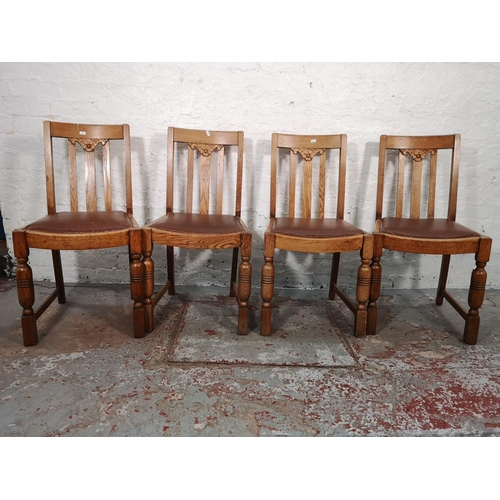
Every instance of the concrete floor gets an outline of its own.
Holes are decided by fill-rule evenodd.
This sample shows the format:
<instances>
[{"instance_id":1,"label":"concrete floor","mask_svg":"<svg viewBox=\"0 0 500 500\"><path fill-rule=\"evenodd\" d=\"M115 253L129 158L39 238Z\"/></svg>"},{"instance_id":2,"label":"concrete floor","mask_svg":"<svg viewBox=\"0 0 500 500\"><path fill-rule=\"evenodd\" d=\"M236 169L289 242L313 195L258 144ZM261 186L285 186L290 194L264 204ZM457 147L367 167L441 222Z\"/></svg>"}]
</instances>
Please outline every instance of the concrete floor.
<instances>
[{"instance_id":1,"label":"concrete floor","mask_svg":"<svg viewBox=\"0 0 500 500\"><path fill-rule=\"evenodd\" d=\"M325 291L276 291L272 337L262 338L258 332L260 299L258 289L252 292L249 336L236 336L236 307L223 288L210 287L200 288L178 287L178 295L164 297L155 310L156 330L142 339L133 338L128 287L119 285L67 286L67 305L52 304L39 321L39 345L29 348L23 347L15 280L0 279L0 436L500 436L500 341L499 314L500 290L487 290L478 345L469 347L462 342L463 321L447 302L439 308L434 303L434 290L386 290L380 299L379 335L358 339L352 335L353 316L340 300L328 301ZM37 303L49 293L51 284L36 284ZM466 301L466 291L454 291L456 297Z\"/></svg>"}]
</instances>

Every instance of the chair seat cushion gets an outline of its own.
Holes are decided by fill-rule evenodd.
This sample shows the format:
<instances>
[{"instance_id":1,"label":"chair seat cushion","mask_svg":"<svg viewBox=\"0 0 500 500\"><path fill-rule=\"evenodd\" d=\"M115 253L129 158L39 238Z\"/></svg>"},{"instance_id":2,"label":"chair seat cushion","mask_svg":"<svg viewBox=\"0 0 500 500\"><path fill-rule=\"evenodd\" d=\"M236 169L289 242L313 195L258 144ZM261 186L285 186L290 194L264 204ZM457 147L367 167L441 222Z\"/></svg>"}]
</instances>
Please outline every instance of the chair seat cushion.
<instances>
[{"instance_id":1,"label":"chair seat cushion","mask_svg":"<svg viewBox=\"0 0 500 500\"><path fill-rule=\"evenodd\" d=\"M48 215L26 226L25 230L41 233L49 233L60 234L69 233L73 234L86 233L99 233L124 230L133 227L132 223L127 213L122 211L111 211L107 212L61 212L54 214Z\"/></svg>"},{"instance_id":2,"label":"chair seat cushion","mask_svg":"<svg viewBox=\"0 0 500 500\"><path fill-rule=\"evenodd\" d=\"M180 233L213 234L228 234L241 232L245 230L239 221L238 217L230 215L215 214L177 213L173 213L162 216L148 226L156 230Z\"/></svg>"},{"instance_id":3,"label":"chair seat cushion","mask_svg":"<svg viewBox=\"0 0 500 500\"><path fill-rule=\"evenodd\" d=\"M291 236L307 238L325 238L346 237L366 234L364 232L353 225L341 219L333 218L276 218L272 231L277 234L281 234Z\"/></svg>"},{"instance_id":4,"label":"chair seat cushion","mask_svg":"<svg viewBox=\"0 0 500 500\"><path fill-rule=\"evenodd\" d=\"M455 239L477 237L481 236L478 233L456 222L446 219L413 219L389 217L382 219L380 227L380 232L403 237L422 239Z\"/></svg>"}]
</instances>

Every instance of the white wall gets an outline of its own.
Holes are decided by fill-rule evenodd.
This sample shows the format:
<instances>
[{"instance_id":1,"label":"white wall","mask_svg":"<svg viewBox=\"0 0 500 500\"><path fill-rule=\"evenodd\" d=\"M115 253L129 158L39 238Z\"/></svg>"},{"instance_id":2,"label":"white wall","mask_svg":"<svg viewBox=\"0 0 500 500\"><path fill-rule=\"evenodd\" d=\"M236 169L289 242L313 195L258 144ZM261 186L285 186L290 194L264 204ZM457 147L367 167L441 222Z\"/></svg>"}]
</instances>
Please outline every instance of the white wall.
<instances>
[{"instance_id":1,"label":"white wall","mask_svg":"<svg viewBox=\"0 0 500 500\"><path fill-rule=\"evenodd\" d=\"M500 288L499 168L500 118L500 63L281 63L0 63L0 204L10 250L12 230L46 214L44 178L42 120L130 124L133 153L134 212L140 225L163 214L165 193L166 133L168 126L208 129L242 130L246 133L243 216L254 235L252 262L254 287L259 287L262 261L262 237L268 221L269 191L270 133L346 133L348 137L348 175L345 219L370 232L373 228L375 205L378 141L381 134L419 135L461 133L462 145L458 221L494 238L491 260L487 267L489 288ZM118 249L101 252L64 253L65 277L67 281L128 281L127 252ZM438 256L423 257L386 252L383 259L383 288L434 288L439 268ZM282 253L276 259L276 287L328 287L329 257ZM230 253L179 251L177 278L178 284L228 284ZM453 257L448 288L467 288L474 263L473 256ZM30 257L35 279L53 280L50 255L47 251L33 250ZM344 257L339 282L352 287L359 258L355 253ZM163 249L156 249L157 281L165 279Z\"/></svg>"}]
</instances>

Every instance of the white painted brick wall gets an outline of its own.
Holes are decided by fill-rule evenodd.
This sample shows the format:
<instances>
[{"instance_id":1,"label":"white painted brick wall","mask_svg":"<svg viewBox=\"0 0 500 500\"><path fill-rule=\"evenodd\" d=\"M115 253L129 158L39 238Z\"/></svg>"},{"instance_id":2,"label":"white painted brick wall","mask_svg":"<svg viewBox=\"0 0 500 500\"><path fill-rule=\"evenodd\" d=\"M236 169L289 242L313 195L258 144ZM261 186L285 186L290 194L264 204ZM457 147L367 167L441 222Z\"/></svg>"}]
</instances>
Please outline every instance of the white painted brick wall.
<instances>
[{"instance_id":1,"label":"white painted brick wall","mask_svg":"<svg viewBox=\"0 0 500 500\"><path fill-rule=\"evenodd\" d=\"M84 123L130 123L133 153L134 214L141 225L163 214L165 194L166 138L167 126L245 131L245 157L243 215L254 235L252 260L254 293L259 291L263 235L268 222L270 145L271 132L306 133L346 133L348 137L348 175L346 199L346 219L368 231L373 229L375 205L378 141L381 134L416 135L462 133L462 146L458 221L493 237L493 248L486 287L500 288L499 244L500 238L499 210L500 96L500 63L279 63L207 63L118 64L94 63L0 63L0 204L10 250L12 230L46 214L44 178L42 120L69 121ZM107 251L64 252L65 279L69 282L87 281L128 282L128 260L124 248ZM440 258L385 252L383 259L383 288L424 288L436 286ZM330 257L322 255L280 253L276 259L276 287L322 288L328 287ZM182 284L228 284L231 251L224 252L177 251L177 283ZM474 263L473 256L453 257L449 280L449 288L467 287ZM53 280L50 253L33 249L30 258L35 280ZM346 287L353 286L359 257L354 253L344 256L339 282ZM158 283L165 279L165 251L159 246L155 254Z\"/></svg>"}]
</instances>

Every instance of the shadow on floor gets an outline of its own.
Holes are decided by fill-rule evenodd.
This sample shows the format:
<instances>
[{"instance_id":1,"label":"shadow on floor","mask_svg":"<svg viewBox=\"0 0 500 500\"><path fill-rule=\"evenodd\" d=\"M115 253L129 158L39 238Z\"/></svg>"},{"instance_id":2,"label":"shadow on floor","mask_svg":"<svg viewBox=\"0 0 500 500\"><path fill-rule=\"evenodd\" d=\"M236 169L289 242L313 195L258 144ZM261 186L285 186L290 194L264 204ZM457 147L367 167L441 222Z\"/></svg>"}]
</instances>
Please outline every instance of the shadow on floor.
<instances>
[{"instance_id":1,"label":"shadow on floor","mask_svg":"<svg viewBox=\"0 0 500 500\"><path fill-rule=\"evenodd\" d=\"M449 305L435 306L432 290L386 291L380 299L379 335L357 339L352 335L353 316L340 300L328 301L324 291L277 291L273 315L275 331L270 339L259 336L260 301L257 289L251 299L251 331L246 338L234 334L236 307L223 288L211 287L199 288L179 287L177 295L163 298L155 311L156 330L142 339L133 338L131 316L132 303L127 285L67 286L67 305L53 304L39 321L39 345L25 349L20 328L20 310L14 281L0 280L2 319L0 323L0 436L500 436L500 335L498 331L500 291L487 290L478 345L469 347L462 342L463 321ZM50 284L36 284L37 300L50 293ZM457 298L466 301L467 291L456 291Z\"/></svg>"}]
</instances>

